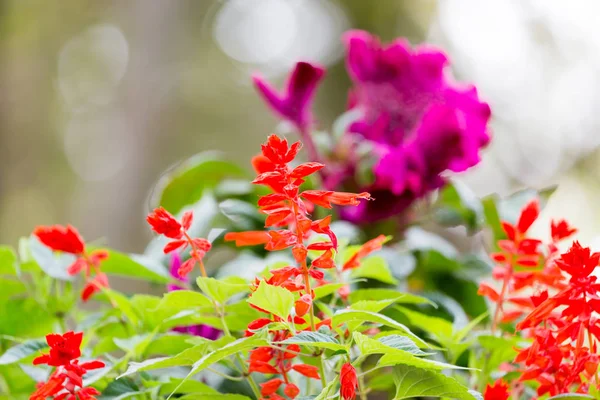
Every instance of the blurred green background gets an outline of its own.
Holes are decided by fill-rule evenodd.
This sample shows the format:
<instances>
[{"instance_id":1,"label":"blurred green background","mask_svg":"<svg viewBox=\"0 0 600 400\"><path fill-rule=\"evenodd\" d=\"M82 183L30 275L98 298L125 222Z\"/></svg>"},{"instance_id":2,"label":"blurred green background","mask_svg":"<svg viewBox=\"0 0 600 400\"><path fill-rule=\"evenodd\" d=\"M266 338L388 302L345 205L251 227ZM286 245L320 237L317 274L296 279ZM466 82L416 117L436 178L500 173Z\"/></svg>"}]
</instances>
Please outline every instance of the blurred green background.
<instances>
[{"instance_id":1,"label":"blurred green background","mask_svg":"<svg viewBox=\"0 0 600 400\"><path fill-rule=\"evenodd\" d=\"M256 71L281 85L289 68L301 58L328 66L327 78L319 90L315 107L320 126L326 129L334 118L344 110L350 82L343 67L343 49L339 35L351 28L367 29L388 41L403 35L415 44L427 40L446 47L455 65L454 72L460 80L475 81L495 112L495 143L487 153L481 171L465 178L481 195L491 191L507 192L520 184L545 186L596 148L597 113L592 112L598 103L591 78L598 76L597 39L585 28L594 24L587 16L597 7L593 1L579 0L566 8L555 1L488 1L484 7L478 1L392 0L177 0L116 0L80 1L7 0L0 2L0 116L0 148L3 154L0 175L0 241L12 244L39 224L70 223L78 227L88 240L99 240L123 251L140 251L151 234L143 220L150 207L148 199L157 180L168 167L201 151L219 149L229 158L249 167L249 158L277 123L252 89L250 75ZM525 41L545 55L543 66L552 65L552 71L531 70L530 52L516 52ZM547 92L556 82L556 105ZM551 133L547 126L559 127L557 135L544 140ZM523 83L531 81L529 73L537 77L538 87ZM579 46L574 54L568 44Z\"/></svg>"}]
</instances>

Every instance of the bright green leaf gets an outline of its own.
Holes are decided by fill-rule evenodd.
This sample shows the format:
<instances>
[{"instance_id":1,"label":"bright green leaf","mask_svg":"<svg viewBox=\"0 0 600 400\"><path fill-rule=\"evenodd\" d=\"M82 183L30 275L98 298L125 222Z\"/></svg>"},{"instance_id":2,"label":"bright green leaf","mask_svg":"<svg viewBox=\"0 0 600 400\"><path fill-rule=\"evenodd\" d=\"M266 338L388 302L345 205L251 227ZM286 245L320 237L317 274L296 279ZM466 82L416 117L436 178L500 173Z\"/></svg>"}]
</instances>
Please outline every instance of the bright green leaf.
<instances>
[{"instance_id":1,"label":"bright green leaf","mask_svg":"<svg viewBox=\"0 0 600 400\"><path fill-rule=\"evenodd\" d=\"M379 256L372 256L362 260L360 267L352 270L351 277L354 278L367 278L394 285L398 282L393 276L384 258Z\"/></svg>"},{"instance_id":2,"label":"bright green leaf","mask_svg":"<svg viewBox=\"0 0 600 400\"><path fill-rule=\"evenodd\" d=\"M11 247L7 246L0 246L0 275L16 275L18 271L17 266L17 262L16 255L14 251Z\"/></svg>"},{"instance_id":3,"label":"bright green leaf","mask_svg":"<svg viewBox=\"0 0 600 400\"><path fill-rule=\"evenodd\" d=\"M230 276L219 280L208 277L198 277L196 282L201 291L210 298L218 302L223 304L230 298L235 295L248 292L250 289L248 284L244 279L234 276Z\"/></svg>"},{"instance_id":4,"label":"bright green leaf","mask_svg":"<svg viewBox=\"0 0 600 400\"><path fill-rule=\"evenodd\" d=\"M447 339L452 337L453 331L453 326L451 322L441 318L431 316L415 311L398 306L397 309L407 317L411 324L431 334L436 338Z\"/></svg>"},{"instance_id":5,"label":"bright green leaf","mask_svg":"<svg viewBox=\"0 0 600 400\"><path fill-rule=\"evenodd\" d=\"M335 292L346 285L345 283L331 283L320 286L314 288L315 298L316 300L334 293Z\"/></svg>"},{"instance_id":6,"label":"bright green leaf","mask_svg":"<svg viewBox=\"0 0 600 400\"><path fill-rule=\"evenodd\" d=\"M251 304L264 310L276 315L286 321L294 305L294 301L295 299L293 293L282 287L270 285L263 281L261 281L257 289L247 301Z\"/></svg>"},{"instance_id":7,"label":"bright green leaf","mask_svg":"<svg viewBox=\"0 0 600 400\"><path fill-rule=\"evenodd\" d=\"M462 385L457 381L438 372L404 365L399 365L394 368L394 378L396 385L396 393L393 400L423 397L441 397L459 400L477 400L475 396L469 392L468 388Z\"/></svg>"},{"instance_id":8,"label":"bright green leaf","mask_svg":"<svg viewBox=\"0 0 600 400\"><path fill-rule=\"evenodd\" d=\"M207 341L192 347L191 347L172 357L163 357L146 360L142 362L131 362L128 367L127 371L120 376L119 378L130 375L137 372L171 367L192 365L205 354L209 347L210 343L211 342Z\"/></svg>"},{"instance_id":9,"label":"bright green leaf","mask_svg":"<svg viewBox=\"0 0 600 400\"><path fill-rule=\"evenodd\" d=\"M580 400L589 399L593 400L594 398L595 397L586 394L582 394L568 393L566 394L561 394L548 398L548 400Z\"/></svg>"}]
</instances>

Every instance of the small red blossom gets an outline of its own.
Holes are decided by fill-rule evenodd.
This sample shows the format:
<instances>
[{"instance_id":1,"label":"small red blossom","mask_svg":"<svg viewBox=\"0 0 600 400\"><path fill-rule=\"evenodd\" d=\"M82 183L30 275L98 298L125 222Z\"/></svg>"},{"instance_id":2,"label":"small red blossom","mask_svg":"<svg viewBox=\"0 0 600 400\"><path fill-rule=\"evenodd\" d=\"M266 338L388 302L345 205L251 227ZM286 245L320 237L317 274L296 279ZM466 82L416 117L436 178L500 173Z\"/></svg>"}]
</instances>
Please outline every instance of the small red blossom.
<instances>
[{"instance_id":1,"label":"small red blossom","mask_svg":"<svg viewBox=\"0 0 600 400\"><path fill-rule=\"evenodd\" d=\"M508 384L501 379L498 379L493 385L487 384L484 394L484 400L508 400L509 396L510 397Z\"/></svg>"},{"instance_id":2,"label":"small red blossom","mask_svg":"<svg viewBox=\"0 0 600 400\"><path fill-rule=\"evenodd\" d=\"M205 255L211 248L211 244L207 239L190 237L187 231L190 229L193 219L193 211L184 212L180 223L176 218L163 208L159 207L147 216L147 221L155 232L173 240L166 244L163 251L166 254L179 249L191 248L190 253L190 258L179 267L177 271L178 275L182 278L186 278L188 274L192 271L195 265L199 264L202 275L206 277L206 272L204 268L203 259Z\"/></svg>"},{"instance_id":3,"label":"small red blossom","mask_svg":"<svg viewBox=\"0 0 600 400\"><path fill-rule=\"evenodd\" d=\"M571 236L577 232L577 229L570 226L567 221L563 219L558 221L551 221L551 237L554 242L558 242Z\"/></svg>"},{"instance_id":4,"label":"small red blossom","mask_svg":"<svg viewBox=\"0 0 600 400\"><path fill-rule=\"evenodd\" d=\"M370 240L362 245L355 254L352 255L344 264L342 268L343 270L347 270L356 268L360 265L360 261L369 254L382 248L382 246L385 242L390 241L388 237L384 235L380 235L375 238Z\"/></svg>"},{"instance_id":5,"label":"small red blossom","mask_svg":"<svg viewBox=\"0 0 600 400\"><path fill-rule=\"evenodd\" d=\"M66 365L81 355L80 348L83 336L83 332L76 333L69 331L62 335L58 334L50 334L46 336L46 340L50 348L50 353L41 355L33 360L33 365L46 364L52 366L61 366Z\"/></svg>"},{"instance_id":6,"label":"small red blossom","mask_svg":"<svg viewBox=\"0 0 600 400\"><path fill-rule=\"evenodd\" d=\"M276 378L274 378L270 380L261 384L261 395L263 396L267 396L272 394L278 390L280 386L284 383L282 379Z\"/></svg>"},{"instance_id":7,"label":"small red blossom","mask_svg":"<svg viewBox=\"0 0 600 400\"><path fill-rule=\"evenodd\" d=\"M340 397L344 400L354 400L356 396L356 391L358 388L358 381L355 368L349 363L347 363L342 366L340 373Z\"/></svg>"},{"instance_id":8,"label":"small red blossom","mask_svg":"<svg viewBox=\"0 0 600 400\"><path fill-rule=\"evenodd\" d=\"M156 233L174 239L178 239L182 237L182 225L167 211L163 207L159 207L149 214L146 219Z\"/></svg>"},{"instance_id":9,"label":"small red blossom","mask_svg":"<svg viewBox=\"0 0 600 400\"><path fill-rule=\"evenodd\" d=\"M87 301L101 287L109 287L107 276L101 273L100 267L102 262L108 258L108 252L105 250L94 250L88 253L86 249L84 240L75 228L70 225L64 227L60 225L52 226L40 226L35 228L33 234L45 245L53 250L72 254L78 257L67 269L68 275L76 275L84 271L86 283L81 293L81 297L83 301Z\"/></svg>"},{"instance_id":10,"label":"small red blossom","mask_svg":"<svg viewBox=\"0 0 600 400\"><path fill-rule=\"evenodd\" d=\"M47 382L42 383L38 385L36 391L30 396L30 400L46 400L49 396L56 400L95 400L96 395L101 394L94 387L83 387L83 377L88 371L105 367L103 362L96 360L80 363L78 358L81 354L80 346L83 338L83 332L75 333L71 331L62 335L58 334L50 334L46 336L47 342L51 349L49 353L36 358L33 362L34 365L42 364L46 364L57 367L50 376Z\"/></svg>"}]
</instances>

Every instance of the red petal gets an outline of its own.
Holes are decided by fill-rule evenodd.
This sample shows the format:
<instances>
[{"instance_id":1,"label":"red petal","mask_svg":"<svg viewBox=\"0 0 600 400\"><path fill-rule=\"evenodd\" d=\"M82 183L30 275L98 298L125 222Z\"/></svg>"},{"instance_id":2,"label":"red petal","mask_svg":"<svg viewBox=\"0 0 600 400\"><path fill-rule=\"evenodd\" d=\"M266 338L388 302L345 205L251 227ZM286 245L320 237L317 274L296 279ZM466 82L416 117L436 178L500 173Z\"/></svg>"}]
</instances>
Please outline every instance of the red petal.
<instances>
[{"instance_id":1,"label":"red petal","mask_svg":"<svg viewBox=\"0 0 600 400\"><path fill-rule=\"evenodd\" d=\"M534 199L529 203L522 209L521 214L517 223L517 230L522 234L526 233L529 228L537 218L540 212L539 199Z\"/></svg>"},{"instance_id":2,"label":"red petal","mask_svg":"<svg viewBox=\"0 0 600 400\"><path fill-rule=\"evenodd\" d=\"M56 251L60 251L73 254L80 254L84 252L85 246L83 239L75 228L69 224L65 227L59 225L55 225L51 226L40 226L36 227L33 233L46 246Z\"/></svg>"},{"instance_id":3,"label":"red petal","mask_svg":"<svg viewBox=\"0 0 600 400\"><path fill-rule=\"evenodd\" d=\"M317 379L321 379L318 372L318 368L315 366L304 364L297 364L292 367L292 369L309 378Z\"/></svg>"},{"instance_id":4,"label":"red petal","mask_svg":"<svg viewBox=\"0 0 600 400\"><path fill-rule=\"evenodd\" d=\"M193 219L193 211L188 211L183 214L181 224L186 231L190 229Z\"/></svg>"},{"instance_id":5,"label":"red petal","mask_svg":"<svg viewBox=\"0 0 600 400\"><path fill-rule=\"evenodd\" d=\"M187 243L187 241L182 239L183 240L175 240L168 243L165 246L163 250L164 253L167 254L173 251L178 249L182 246Z\"/></svg>"},{"instance_id":6,"label":"red petal","mask_svg":"<svg viewBox=\"0 0 600 400\"><path fill-rule=\"evenodd\" d=\"M290 384L287 384L284 390L284 393L289 397L293 399L298 395L300 391L298 387L294 384L292 383L288 383Z\"/></svg>"},{"instance_id":7,"label":"red petal","mask_svg":"<svg viewBox=\"0 0 600 400\"><path fill-rule=\"evenodd\" d=\"M309 162L301 164L292 170L291 175L292 178L303 178L310 175L319 170L325 167L325 165L320 163L314 162Z\"/></svg>"}]
</instances>

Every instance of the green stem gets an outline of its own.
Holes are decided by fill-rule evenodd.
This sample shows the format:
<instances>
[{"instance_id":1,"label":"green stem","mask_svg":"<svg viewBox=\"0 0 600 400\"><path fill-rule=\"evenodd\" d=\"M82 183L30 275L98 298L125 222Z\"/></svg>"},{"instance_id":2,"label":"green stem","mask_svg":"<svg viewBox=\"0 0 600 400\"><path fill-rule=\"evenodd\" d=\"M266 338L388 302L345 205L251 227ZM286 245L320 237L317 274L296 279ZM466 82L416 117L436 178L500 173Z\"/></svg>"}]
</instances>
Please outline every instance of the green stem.
<instances>
[{"instance_id":1,"label":"green stem","mask_svg":"<svg viewBox=\"0 0 600 400\"><path fill-rule=\"evenodd\" d=\"M258 386L251 374L248 370L246 366L245 362L239 353L237 353L236 358L240 365L243 375L247 377L248 382L253 392L257 399L261 399L261 394ZM228 327L225 320L224 313L224 307L219 311L216 301L215 303L216 310L220 317L221 322L223 327L223 330L226 336L232 336Z\"/></svg>"},{"instance_id":2,"label":"green stem","mask_svg":"<svg viewBox=\"0 0 600 400\"><path fill-rule=\"evenodd\" d=\"M327 382L325 374L326 374L326 372L324 368L323 357L324 352L317 358L317 363L319 368L320 374L321 382L323 389L327 386Z\"/></svg>"}]
</instances>

